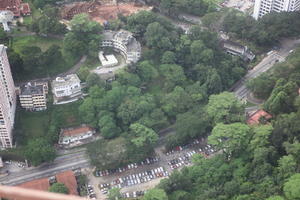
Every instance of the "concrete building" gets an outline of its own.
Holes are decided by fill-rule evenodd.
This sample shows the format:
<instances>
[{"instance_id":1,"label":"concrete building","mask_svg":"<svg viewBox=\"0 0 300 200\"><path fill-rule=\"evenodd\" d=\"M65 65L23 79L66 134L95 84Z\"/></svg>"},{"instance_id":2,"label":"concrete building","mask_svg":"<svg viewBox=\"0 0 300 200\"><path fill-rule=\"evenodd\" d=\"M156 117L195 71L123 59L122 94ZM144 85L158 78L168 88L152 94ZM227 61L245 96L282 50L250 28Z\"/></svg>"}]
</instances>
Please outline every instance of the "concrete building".
<instances>
[{"instance_id":1,"label":"concrete building","mask_svg":"<svg viewBox=\"0 0 300 200\"><path fill-rule=\"evenodd\" d=\"M96 130L91 127L84 124L79 127L63 129L61 129L60 135L59 144L63 145L67 145L71 143L75 143L82 140L92 137Z\"/></svg>"},{"instance_id":2,"label":"concrete building","mask_svg":"<svg viewBox=\"0 0 300 200\"><path fill-rule=\"evenodd\" d=\"M52 82L52 91L54 98L54 104L62 104L72 102L78 100L81 96L82 98L82 93L81 88L80 81L79 77L75 74L71 74L64 77L58 77L54 80Z\"/></svg>"},{"instance_id":3,"label":"concrete building","mask_svg":"<svg viewBox=\"0 0 300 200\"><path fill-rule=\"evenodd\" d=\"M100 51L98 55L100 61L103 67L112 67L117 65L118 63L118 61L114 55L104 55L104 52L102 51Z\"/></svg>"},{"instance_id":4,"label":"concrete building","mask_svg":"<svg viewBox=\"0 0 300 200\"><path fill-rule=\"evenodd\" d=\"M268 13L273 12L279 12L286 11L288 12L300 10L300 0L255 0L255 2L253 16L256 20L257 19Z\"/></svg>"},{"instance_id":5,"label":"concrete building","mask_svg":"<svg viewBox=\"0 0 300 200\"><path fill-rule=\"evenodd\" d=\"M16 107L16 96L15 87L10 68L6 51L6 47L4 45L0 45L0 148L11 148L13 143L13 139L12 132L14 124L15 111Z\"/></svg>"},{"instance_id":6,"label":"concrete building","mask_svg":"<svg viewBox=\"0 0 300 200\"><path fill-rule=\"evenodd\" d=\"M111 47L113 48L120 53L125 59L127 64L131 63L135 63L140 59L141 55L141 46L139 42L134 38L132 33L124 30L119 30L121 31L104 31L103 35L103 39L101 45L101 47L105 48L106 47Z\"/></svg>"},{"instance_id":7,"label":"concrete building","mask_svg":"<svg viewBox=\"0 0 300 200\"><path fill-rule=\"evenodd\" d=\"M30 82L26 84L21 86L20 91L19 97L21 106L27 110L33 111L37 111L46 110L47 108L47 99L46 95L48 91L48 84L47 82L41 83L36 82L30 83Z\"/></svg>"},{"instance_id":8,"label":"concrete building","mask_svg":"<svg viewBox=\"0 0 300 200\"><path fill-rule=\"evenodd\" d=\"M247 61L252 61L255 57L255 56L247 46L245 46L238 44L238 43L227 40L223 40L222 42L221 40L221 46L225 49L227 53L236 56L238 56Z\"/></svg>"}]
</instances>

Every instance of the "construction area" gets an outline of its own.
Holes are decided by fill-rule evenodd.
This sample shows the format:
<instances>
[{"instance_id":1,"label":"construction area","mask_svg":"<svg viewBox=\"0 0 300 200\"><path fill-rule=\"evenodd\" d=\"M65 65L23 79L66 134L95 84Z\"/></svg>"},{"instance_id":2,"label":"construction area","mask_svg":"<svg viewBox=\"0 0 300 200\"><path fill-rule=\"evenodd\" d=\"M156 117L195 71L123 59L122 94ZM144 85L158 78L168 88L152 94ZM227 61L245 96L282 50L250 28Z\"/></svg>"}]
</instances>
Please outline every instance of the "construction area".
<instances>
[{"instance_id":1,"label":"construction area","mask_svg":"<svg viewBox=\"0 0 300 200\"><path fill-rule=\"evenodd\" d=\"M91 1L82 1L66 4L62 6L61 13L62 18L66 20L71 20L74 16L78 14L85 13L89 15L91 19L98 22L102 24L107 21L113 20L118 18L118 14L122 14L124 16L128 16L138 12L142 10L150 10L153 8L146 5L139 1L133 1L135 0L130 1L106 0L95 0Z\"/></svg>"}]
</instances>

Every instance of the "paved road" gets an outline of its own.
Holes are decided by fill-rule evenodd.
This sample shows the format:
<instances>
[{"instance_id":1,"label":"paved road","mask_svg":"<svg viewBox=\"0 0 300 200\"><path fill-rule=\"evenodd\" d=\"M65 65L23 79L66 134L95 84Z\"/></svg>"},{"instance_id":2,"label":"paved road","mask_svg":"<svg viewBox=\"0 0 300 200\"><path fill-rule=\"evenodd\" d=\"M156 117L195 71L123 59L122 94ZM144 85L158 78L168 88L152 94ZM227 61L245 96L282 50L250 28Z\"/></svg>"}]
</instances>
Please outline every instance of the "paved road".
<instances>
[{"instance_id":1,"label":"paved road","mask_svg":"<svg viewBox=\"0 0 300 200\"><path fill-rule=\"evenodd\" d=\"M7 176L3 177L0 178L0 182L1 184L10 185L15 185L35 179L52 176L60 172L73 169L80 168L90 167L90 163L89 160L86 155L85 151L80 150L82 151L76 151L72 153L68 153L70 154L58 156L53 163L47 163L35 168L22 171L11 174Z\"/></svg>"},{"instance_id":2,"label":"paved road","mask_svg":"<svg viewBox=\"0 0 300 200\"><path fill-rule=\"evenodd\" d=\"M249 89L247 89L245 83L249 80L254 78L258 76L262 73L265 72L274 66L275 63L279 62L283 62L290 53L291 50L296 48L300 43L300 39L296 40L292 40L286 39L281 42L281 49L278 51L274 51L270 53L257 65L251 70L246 74L246 76L241 79L235 86L232 90L235 94L240 100L249 100L248 97L250 93ZM251 103L255 103L257 102L253 102Z\"/></svg>"},{"instance_id":3,"label":"paved road","mask_svg":"<svg viewBox=\"0 0 300 200\"><path fill-rule=\"evenodd\" d=\"M59 156L55 159L53 163L47 163L35 168L22 171L13 173L7 176L0 178L0 183L6 185L15 185L35 179L52 176L60 172L72 169L81 168L91 167L88 157L86 154L86 148L74 148L76 149L64 150L57 151ZM166 136L166 135L174 133L174 128L170 127L160 131L159 134L163 140Z\"/></svg>"}]
</instances>

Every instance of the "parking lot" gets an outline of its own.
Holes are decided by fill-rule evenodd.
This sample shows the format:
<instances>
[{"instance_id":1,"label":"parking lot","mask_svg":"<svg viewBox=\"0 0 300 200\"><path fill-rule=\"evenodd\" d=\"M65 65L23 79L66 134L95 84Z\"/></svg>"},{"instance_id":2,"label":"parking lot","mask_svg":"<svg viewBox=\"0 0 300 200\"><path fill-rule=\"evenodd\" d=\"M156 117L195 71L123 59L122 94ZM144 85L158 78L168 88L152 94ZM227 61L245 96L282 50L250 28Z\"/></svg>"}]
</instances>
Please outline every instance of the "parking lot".
<instances>
[{"instance_id":1,"label":"parking lot","mask_svg":"<svg viewBox=\"0 0 300 200\"><path fill-rule=\"evenodd\" d=\"M197 139L187 145L183 146L179 146L170 151L165 152L164 147L159 147L155 149L156 157L148 158L143 161L139 163L132 163L126 166L121 167L117 169L111 170L96 171L95 173L96 177L90 173L89 180L89 184L95 188L95 192L98 197L105 198L107 194L109 189L114 188L120 188L122 194L124 198L134 198L144 194L148 190L154 187L159 184L160 180L166 178L171 174L174 169L181 169L182 167L191 165L192 156L196 154L201 154L206 157L215 152L214 151L211 146L207 145L204 139L201 140Z\"/></svg>"}]
</instances>

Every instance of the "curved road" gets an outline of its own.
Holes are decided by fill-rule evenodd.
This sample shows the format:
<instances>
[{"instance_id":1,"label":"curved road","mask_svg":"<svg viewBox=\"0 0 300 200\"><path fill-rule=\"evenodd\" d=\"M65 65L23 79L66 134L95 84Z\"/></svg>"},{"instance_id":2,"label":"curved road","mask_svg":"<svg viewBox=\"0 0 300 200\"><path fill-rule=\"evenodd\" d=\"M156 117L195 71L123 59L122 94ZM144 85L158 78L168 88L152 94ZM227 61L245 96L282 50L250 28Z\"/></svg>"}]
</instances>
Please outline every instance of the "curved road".
<instances>
[{"instance_id":1,"label":"curved road","mask_svg":"<svg viewBox=\"0 0 300 200\"><path fill-rule=\"evenodd\" d=\"M268 55L258 64L243 77L232 89L233 93L234 92L238 99L243 100L248 100L252 103L257 104L257 102L252 102L250 98L249 99L250 94L250 90L246 87L246 82L249 80L254 78L258 76L262 73L265 72L273 67L277 62L281 62L285 61L286 57L291 53L291 50L295 49L300 43L300 39L297 40L285 39L281 41L281 49L278 51L274 51L272 52Z\"/></svg>"}]
</instances>

